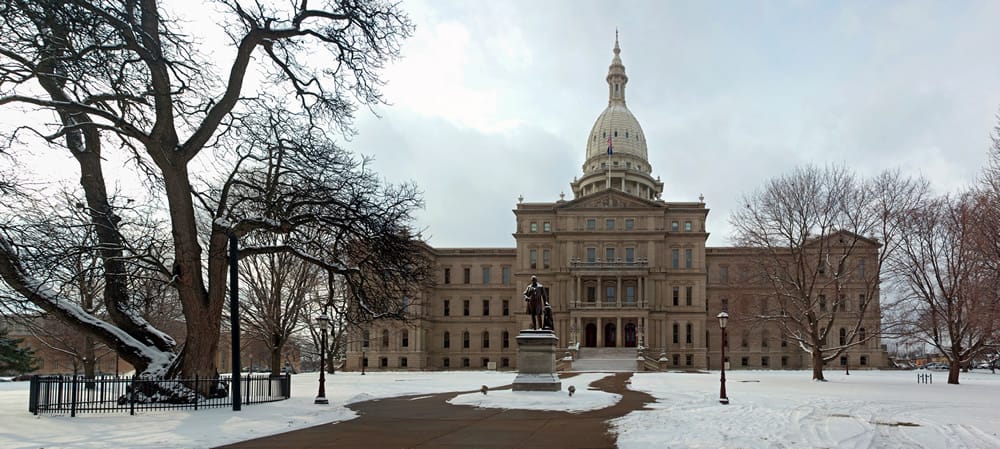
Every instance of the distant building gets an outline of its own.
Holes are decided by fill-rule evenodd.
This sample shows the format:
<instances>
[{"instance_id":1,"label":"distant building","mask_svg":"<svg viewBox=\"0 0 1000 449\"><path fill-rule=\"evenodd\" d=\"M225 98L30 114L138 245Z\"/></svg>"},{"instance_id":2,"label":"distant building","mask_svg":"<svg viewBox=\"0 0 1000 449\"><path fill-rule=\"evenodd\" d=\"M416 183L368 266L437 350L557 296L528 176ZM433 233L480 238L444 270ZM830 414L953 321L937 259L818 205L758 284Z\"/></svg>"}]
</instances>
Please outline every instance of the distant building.
<instances>
[{"instance_id":1,"label":"distant building","mask_svg":"<svg viewBox=\"0 0 1000 449\"><path fill-rule=\"evenodd\" d=\"M617 38L607 76L609 102L588 133L582 175L570 183L574 198L545 203L518 203L514 211L516 248L430 248L438 268L436 286L420 294L410 323L376 323L351 339L346 354L346 369L409 369L516 368L516 334L531 324L521 294L533 274L548 288L560 345L578 344L582 347L646 348L646 352L665 356L670 369L719 369L721 333L715 316L728 304L748 299L756 290L748 283L749 250L737 248L707 248L705 223L709 210L703 201L670 202L662 200L663 185L649 164L646 135L625 102L627 79ZM733 319L730 326L727 354L732 368L806 368L811 360L801 349L784 341L776 329L752 328ZM888 357L877 339L864 346L850 349L841 361L855 368L888 366ZM868 329L879 329L879 307L871 307Z\"/></svg>"}]
</instances>

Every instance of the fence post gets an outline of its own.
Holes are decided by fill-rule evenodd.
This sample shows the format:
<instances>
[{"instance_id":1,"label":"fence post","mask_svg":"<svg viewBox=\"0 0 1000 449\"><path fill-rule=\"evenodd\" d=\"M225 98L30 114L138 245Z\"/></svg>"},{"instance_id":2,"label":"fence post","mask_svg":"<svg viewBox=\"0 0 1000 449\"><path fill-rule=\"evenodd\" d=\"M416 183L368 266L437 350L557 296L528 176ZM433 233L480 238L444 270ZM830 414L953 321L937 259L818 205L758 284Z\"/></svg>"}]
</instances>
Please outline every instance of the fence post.
<instances>
[{"instance_id":1,"label":"fence post","mask_svg":"<svg viewBox=\"0 0 1000 449\"><path fill-rule=\"evenodd\" d=\"M134 416L135 412L136 394L136 375L131 376L131 382L130 401L129 399L130 407L130 415Z\"/></svg>"},{"instance_id":2,"label":"fence post","mask_svg":"<svg viewBox=\"0 0 1000 449\"><path fill-rule=\"evenodd\" d=\"M78 376L74 373L72 384L71 397L71 417L75 417L76 413L77 400Z\"/></svg>"},{"instance_id":3,"label":"fence post","mask_svg":"<svg viewBox=\"0 0 1000 449\"><path fill-rule=\"evenodd\" d=\"M285 393L284 397L286 399L290 398L291 394L291 374L286 372L285 377L285 384L283 387L283 392Z\"/></svg>"},{"instance_id":4,"label":"fence post","mask_svg":"<svg viewBox=\"0 0 1000 449\"><path fill-rule=\"evenodd\" d=\"M34 415L38 415L38 406L39 394L38 390L39 384L39 375L34 375L30 378L29 391L29 412L33 413Z\"/></svg>"},{"instance_id":5,"label":"fence post","mask_svg":"<svg viewBox=\"0 0 1000 449\"><path fill-rule=\"evenodd\" d=\"M199 396L198 392L199 384L199 378L198 374L195 375L194 390L194 410L198 411L198 402Z\"/></svg>"},{"instance_id":6,"label":"fence post","mask_svg":"<svg viewBox=\"0 0 1000 449\"><path fill-rule=\"evenodd\" d=\"M250 402L251 390L250 392L252 385L252 373L248 373L247 377L246 394L246 400L243 402L249 404Z\"/></svg>"}]
</instances>

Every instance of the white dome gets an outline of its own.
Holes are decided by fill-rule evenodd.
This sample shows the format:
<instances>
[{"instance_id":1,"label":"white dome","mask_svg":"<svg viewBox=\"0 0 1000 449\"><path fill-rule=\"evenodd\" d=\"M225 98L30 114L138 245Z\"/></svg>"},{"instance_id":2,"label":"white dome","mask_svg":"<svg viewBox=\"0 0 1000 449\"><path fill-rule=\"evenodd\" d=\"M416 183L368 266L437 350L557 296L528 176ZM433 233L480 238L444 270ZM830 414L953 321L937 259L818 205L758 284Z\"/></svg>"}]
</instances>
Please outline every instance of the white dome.
<instances>
[{"instance_id":1,"label":"white dome","mask_svg":"<svg viewBox=\"0 0 1000 449\"><path fill-rule=\"evenodd\" d=\"M629 154L640 158L644 161L648 161L648 155L647 146L644 134L638 121L623 102L612 102L597 118L590 132L586 156L587 160L597 156L606 156L608 147L608 140L610 136L614 154Z\"/></svg>"}]
</instances>

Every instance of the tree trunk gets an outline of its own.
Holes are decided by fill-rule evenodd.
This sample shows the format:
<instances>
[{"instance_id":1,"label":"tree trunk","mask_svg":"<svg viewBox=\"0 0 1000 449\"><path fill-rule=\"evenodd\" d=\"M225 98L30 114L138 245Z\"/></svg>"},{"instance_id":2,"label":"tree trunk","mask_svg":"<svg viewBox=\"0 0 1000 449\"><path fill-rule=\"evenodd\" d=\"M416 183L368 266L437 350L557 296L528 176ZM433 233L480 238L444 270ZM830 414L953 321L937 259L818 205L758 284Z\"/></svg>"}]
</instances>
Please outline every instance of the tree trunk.
<instances>
[{"instance_id":1,"label":"tree trunk","mask_svg":"<svg viewBox=\"0 0 1000 449\"><path fill-rule=\"evenodd\" d=\"M960 365L958 360L951 360L950 363L948 379L948 384L959 384Z\"/></svg>"},{"instance_id":2,"label":"tree trunk","mask_svg":"<svg viewBox=\"0 0 1000 449\"><path fill-rule=\"evenodd\" d=\"M823 362L822 352L817 348L813 348L812 357L812 379L815 381L825 381L823 370Z\"/></svg>"},{"instance_id":3,"label":"tree trunk","mask_svg":"<svg viewBox=\"0 0 1000 449\"><path fill-rule=\"evenodd\" d=\"M275 346L270 349L270 369L272 374L280 374L282 371L282 362L281 358L282 352L282 346Z\"/></svg>"}]
</instances>

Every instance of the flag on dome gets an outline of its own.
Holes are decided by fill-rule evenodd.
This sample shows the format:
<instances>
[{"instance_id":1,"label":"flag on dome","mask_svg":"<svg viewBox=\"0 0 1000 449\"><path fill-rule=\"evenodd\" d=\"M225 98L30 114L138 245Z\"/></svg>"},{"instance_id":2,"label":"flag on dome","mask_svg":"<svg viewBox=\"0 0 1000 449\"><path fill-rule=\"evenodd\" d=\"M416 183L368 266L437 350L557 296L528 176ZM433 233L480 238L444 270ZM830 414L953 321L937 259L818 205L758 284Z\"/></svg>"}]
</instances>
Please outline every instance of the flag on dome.
<instances>
[{"instance_id":1,"label":"flag on dome","mask_svg":"<svg viewBox=\"0 0 1000 449\"><path fill-rule=\"evenodd\" d=\"M608 142L607 153L609 156L613 154L613 149L612 140L611 136L609 136L607 142Z\"/></svg>"}]
</instances>

